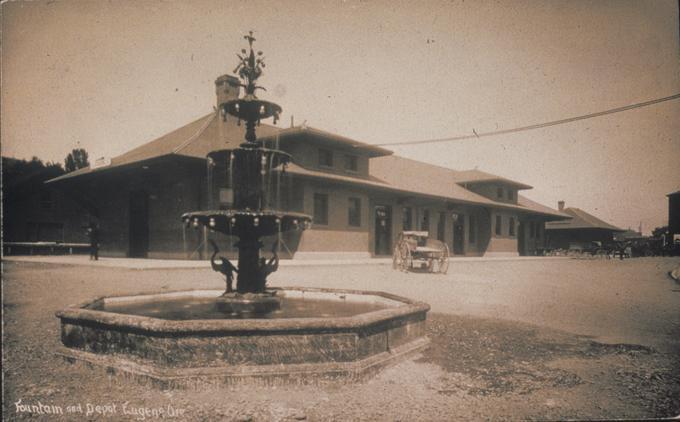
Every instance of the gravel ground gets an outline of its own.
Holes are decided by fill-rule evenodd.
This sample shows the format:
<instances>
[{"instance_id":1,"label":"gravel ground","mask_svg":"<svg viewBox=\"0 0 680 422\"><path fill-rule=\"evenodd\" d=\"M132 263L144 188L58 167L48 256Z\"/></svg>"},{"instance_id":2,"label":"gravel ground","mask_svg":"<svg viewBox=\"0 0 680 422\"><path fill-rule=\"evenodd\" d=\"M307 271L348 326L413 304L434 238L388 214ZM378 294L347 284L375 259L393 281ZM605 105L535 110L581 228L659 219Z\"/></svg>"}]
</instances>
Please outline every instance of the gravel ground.
<instances>
[{"instance_id":1,"label":"gravel ground","mask_svg":"<svg viewBox=\"0 0 680 422\"><path fill-rule=\"evenodd\" d=\"M680 285L666 276L678 263L677 259L648 258L619 261L595 260L473 262L453 263L447 276L396 272L386 266L285 268L271 277L272 284L383 290L428 302L433 306L427 322L432 346L417 358L393 366L367 382L349 385L297 386L287 387L160 391L61 360L53 355L59 343L59 324L53 313L67 305L101 295L165 289L221 287L220 276L205 270L132 270L17 263L5 263L3 270L3 420L142 420L139 410L163 412L163 418L194 421L211 420L361 420L544 419L645 418L680 414ZM30 414L23 406L39 404L50 406L80 406L81 412L62 416Z\"/></svg>"}]
</instances>

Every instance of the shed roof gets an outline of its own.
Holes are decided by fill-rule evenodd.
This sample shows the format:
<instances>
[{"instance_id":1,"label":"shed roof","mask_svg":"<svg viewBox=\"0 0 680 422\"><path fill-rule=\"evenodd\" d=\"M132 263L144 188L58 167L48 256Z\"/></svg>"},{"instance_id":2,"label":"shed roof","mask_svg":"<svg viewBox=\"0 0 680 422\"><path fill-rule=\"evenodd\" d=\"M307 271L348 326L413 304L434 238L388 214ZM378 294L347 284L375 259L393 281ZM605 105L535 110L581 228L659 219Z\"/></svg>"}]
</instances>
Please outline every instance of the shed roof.
<instances>
[{"instance_id":1,"label":"shed roof","mask_svg":"<svg viewBox=\"0 0 680 422\"><path fill-rule=\"evenodd\" d=\"M562 212L572 217L571 220L561 221L557 221L546 223L546 230L558 230L581 229L599 229L620 232L624 231L624 230L610 224L578 208L569 207L564 209Z\"/></svg>"}]
</instances>

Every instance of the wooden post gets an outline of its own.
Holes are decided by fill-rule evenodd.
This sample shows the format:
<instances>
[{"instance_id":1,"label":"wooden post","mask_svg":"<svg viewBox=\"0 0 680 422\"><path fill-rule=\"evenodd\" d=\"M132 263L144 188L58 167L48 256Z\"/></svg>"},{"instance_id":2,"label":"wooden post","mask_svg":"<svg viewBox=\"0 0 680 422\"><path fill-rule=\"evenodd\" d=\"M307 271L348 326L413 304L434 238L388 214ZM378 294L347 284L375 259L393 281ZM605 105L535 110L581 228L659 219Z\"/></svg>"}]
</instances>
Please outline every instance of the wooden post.
<instances>
[{"instance_id":1,"label":"wooden post","mask_svg":"<svg viewBox=\"0 0 680 422\"><path fill-rule=\"evenodd\" d=\"M203 229L203 255L200 259L205 259L205 257L209 256L208 247L208 243L207 239L208 235L208 228L204 224Z\"/></svg>"}]
</instances>

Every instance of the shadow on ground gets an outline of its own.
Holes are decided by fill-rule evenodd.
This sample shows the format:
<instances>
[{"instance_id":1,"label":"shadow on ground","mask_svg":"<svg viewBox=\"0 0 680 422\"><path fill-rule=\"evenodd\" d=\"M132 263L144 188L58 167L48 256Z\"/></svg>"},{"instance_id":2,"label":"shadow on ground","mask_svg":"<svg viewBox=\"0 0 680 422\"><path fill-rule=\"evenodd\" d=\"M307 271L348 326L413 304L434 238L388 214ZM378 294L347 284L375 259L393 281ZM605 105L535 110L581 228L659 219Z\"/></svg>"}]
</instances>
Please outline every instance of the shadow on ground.
<instances>
[{"instance_id":1,"label":"shadow on ground","mask_svg":"<svg viewBox=\"0 0 680 422\"><path fill-rule=\"evenodd\" d=\"M608 383L608 387L620 389L622 396L639 403L654 417L667 417L680 413L680 353L664 355L647 346L628 344L607 344L598 342L586 336L576 336L529 325L497 320L483 319L433 313L428 316L428 331L432 344L419 361L426 363L434 363L450 373L463 374L472 378L476 384L468 389L468 394L479 396L502 396L508 394L527 395L541 390L569 388L587 384ZM573 361L584 361L594 367L604 363L608 369L594 374L588 371L584 374L580 366ZM440 394L450 394L445 388Z\"/></svg>"}]
</instances>

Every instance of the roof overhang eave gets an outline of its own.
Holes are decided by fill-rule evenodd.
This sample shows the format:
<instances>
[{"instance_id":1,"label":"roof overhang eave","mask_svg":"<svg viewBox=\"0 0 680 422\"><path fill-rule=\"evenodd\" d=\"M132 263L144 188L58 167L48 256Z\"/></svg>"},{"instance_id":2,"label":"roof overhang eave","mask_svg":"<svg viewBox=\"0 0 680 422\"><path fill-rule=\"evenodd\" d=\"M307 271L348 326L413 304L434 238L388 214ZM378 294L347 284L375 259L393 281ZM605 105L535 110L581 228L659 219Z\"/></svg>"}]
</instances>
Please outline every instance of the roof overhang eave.
<instances>
[{"instance_id":1,"label":"roof overhang eave","mask_svg":"<svg viewBox=\"0 0 680 422\"><path fill-rule=\"evenodd\" d=\"M153 164L171 159L182 161L193 161L198 162L205 161L205 159L185 155L169 153L162 155L140 160L117 165L111 165L92 169L88 168L88 171L79 173L77 171L65 174L56 178L51 179L44 182L46 184L53 184L75 180L82 180L83 177L93 177L106 174L111 174L120 171L124 171L143 166Z\"/></svg>"},{"instance_id":2,"label":"roof overhang eave","mask_svg":"<svg viewBox=\"0 0 680 422\"><path fill-rule=\"evenodd\" d=\"M503 184L515 187L519 190L528 190L533 189L533 186L510 180L498 177L500 178L493 178L480 180L462 181L456 181L456 183L462 186L489 184L503 183Z\"/></svg>"},{"instance_id":3,"label":"roof overhang eave","mask_svg":"<svg viewBox=\"0 0 680 422\"><path fill-rule=\"evenodd\" d=\"M572 217L555 215L525 208L518 206L499 204L493 204L443 196L411 191L387 185L380 185L372 183L367 183L362 180L352 181L354 180L340 180L330 177L320 175L290 172L299 177L321 180L332 180L336 182L352 185L359 185L363 187L367 187L382 191L393 192L408 196L424 198L465 205L469 205L492 208L501 208L520 212L528 214L538 214L553 220L559 220L568 219Z\"/></svg>"}]
</instances>

